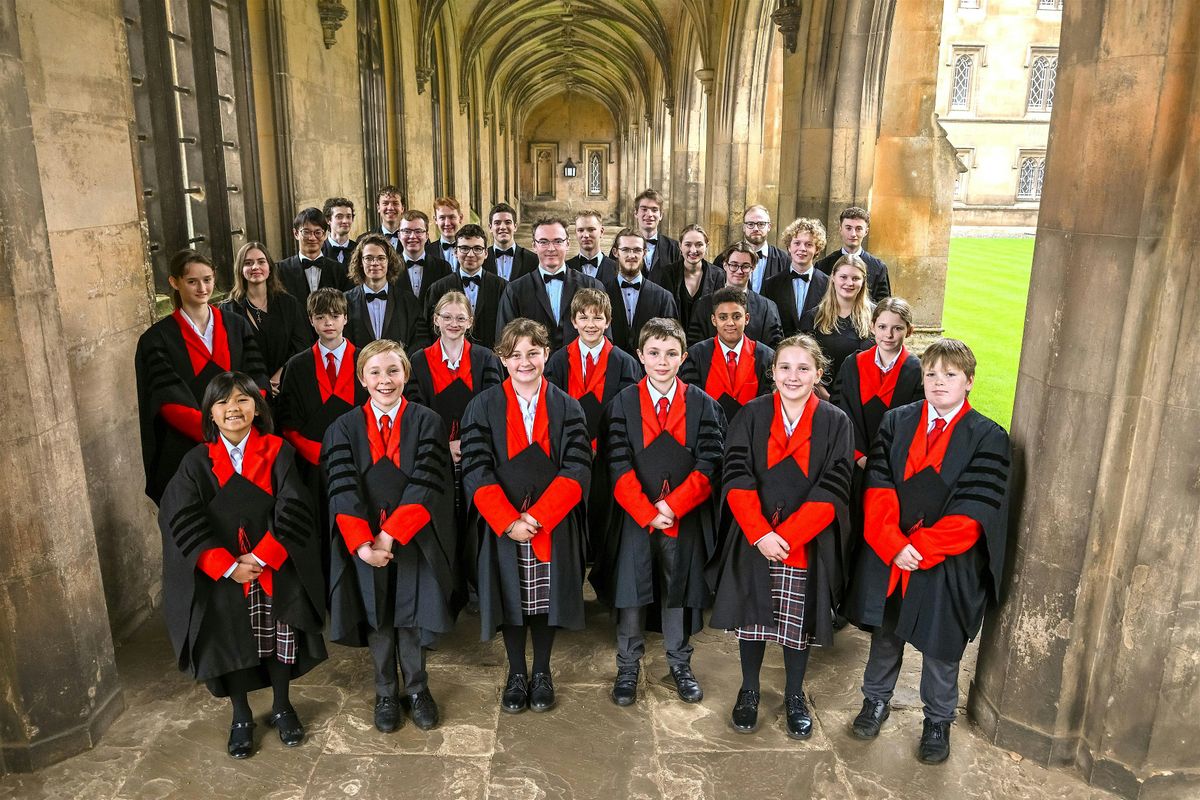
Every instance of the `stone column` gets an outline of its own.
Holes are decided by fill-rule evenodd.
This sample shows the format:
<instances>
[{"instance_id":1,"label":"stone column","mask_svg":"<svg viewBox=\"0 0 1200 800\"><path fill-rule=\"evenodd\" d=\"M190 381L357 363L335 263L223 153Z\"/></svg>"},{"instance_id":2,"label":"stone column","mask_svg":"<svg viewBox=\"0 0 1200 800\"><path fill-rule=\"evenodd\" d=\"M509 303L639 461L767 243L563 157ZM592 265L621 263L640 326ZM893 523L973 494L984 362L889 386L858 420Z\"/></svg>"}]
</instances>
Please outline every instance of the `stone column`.
<instances>
[{"instance_id":1,"label":"stone column","mask_svg":"<svg viewBox=\"0 0 1200 800\"><path fill-rule=\"evenodd\" d=\"M1194 258L1200 243L1200 69L1200 7L1190 0L1099 0L1067 5L1013 426L1018 479L1013 554L1002 607L987 623L968 707L993 741L1045 764L1075 764L1092 784L1131 797L1193 797L1200 793L1200 483L1200 270Z\"/></svg>"},{"instance_id":2,"label":"stone column","mask_svg":"<svg viewBox=\"0 0 1200 800\"><path fill-rule=\"evenodd\" d=\"M0 324L5 332L0 345L0 417L7 422L0 430L0 532L0 686L0 772L33 770L90 747L122 709L106 605L100 576L72 386L53 272L29 103L13 0L0 0L0 220Z\"/></svg>"}]
</instances>

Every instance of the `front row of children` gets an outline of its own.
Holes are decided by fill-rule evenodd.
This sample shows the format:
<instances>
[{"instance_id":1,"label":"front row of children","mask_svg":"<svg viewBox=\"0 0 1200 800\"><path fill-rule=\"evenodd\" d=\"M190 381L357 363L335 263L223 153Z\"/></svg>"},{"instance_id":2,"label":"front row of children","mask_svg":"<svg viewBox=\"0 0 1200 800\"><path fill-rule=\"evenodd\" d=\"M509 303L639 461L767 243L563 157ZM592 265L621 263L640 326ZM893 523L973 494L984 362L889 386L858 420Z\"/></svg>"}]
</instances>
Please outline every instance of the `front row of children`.
<instances>
[{"instance_id":1,"label":"front row of children","mask_svg":"<svg viewBox=\"0 0 1200 800\"><path fill-rule=\"evenodd\" d=\"M617 668L611 699L621 706L636 703L645 629L660 630L678 696L688 703L702 700L689 642L711 606L710 625L735 633L743 675L730 722L745 733L758 725L759 674L767 642L779 642L784 652L786 732L807 739L814 725L802 689L810 645L831 645L836 611L873 634L854 734L873 739L886 719L906 642L921 650L925 725L917 756L930 764L946 760L957 699L958 663L1000 581L1005 538L1008 435L967 403L976 363L968 346L947 338L931 344L918 363L903 347L906 306L887 300L875 310L877 346L847 359L840 400L850 415L813 392L828 366L818 344L808 336L786 338L770 355L775 392L745 399L728 426L720 403L678 375L688 353L682 328L672 319L652 319L640 332L638 354L646 376L614 392L590 370L626 371L609 342L581 338L561 360L580 369L565 392L544 378L550 341L543 325L519 318L504 328L494 353L463 340L473 315L464 295L451 292L434 311L441 338L411 359L398 343L379 339L356 353L342 337L346 303L338 292L316 291L308 309L320 341L287 366L278 414L283 439L272 435L272 414L254 380L239 372L221 372L207 384L199 410L205 441L186 454L162 497L165 611L179 666L234 705L227 752L242 759L255 751L248 692L271 685L275 697L268 722L289 747L304 740L304 728L288 698L288 683L325 658L322 630L327 604L333 641L368 648L374 665L375 725L388 733L409 717L422 730L439 724L425 669L425 649L451 628L471 586L478 598L483 638L502 633L509 664L500 704L504 712L545 711L556 705L550 658L557 630L584 627L583 579L589 545L597 596L616 613ZM615 502L601 525L586 509L595 464ZM728 381L756 345L737 332L714 343L728 358ZM578 401L586 393L605 411L598 424Z\"/></svg>"}]
</instances>

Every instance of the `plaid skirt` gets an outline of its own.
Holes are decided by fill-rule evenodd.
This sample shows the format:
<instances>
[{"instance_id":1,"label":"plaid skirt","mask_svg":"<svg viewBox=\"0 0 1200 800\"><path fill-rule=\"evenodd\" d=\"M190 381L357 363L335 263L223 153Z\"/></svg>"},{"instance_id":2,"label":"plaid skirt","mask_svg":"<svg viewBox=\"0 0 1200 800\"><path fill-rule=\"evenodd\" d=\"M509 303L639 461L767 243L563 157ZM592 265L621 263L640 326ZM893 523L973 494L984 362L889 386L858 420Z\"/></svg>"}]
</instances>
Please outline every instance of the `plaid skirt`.
<instances>
[{"instance_id":1,"label":"plaid skirt","mask_svg":"<svg viewBox=\"0 0 1200 800\"><path fill-rule=\"evenodd\" d=\"M288 624L273 619L272 600L261 587L258 579L250 582L247 600L250 617L252 633L255 639L259 657L264 658L273 656L281 663L290 665L295 664L297 647L296 634Z\"/></svg>"},{"instance_id":2,"label":"plaid skirt","mask_svg":"<svg viewBox=\"0 0 1200 800\"><path fill-rule=\"evenodd\" d=\"M550 564L537 559L529 542L518 543L518 558L522 613L527 616L537 614L548 614L550 610Z\"/></svg>"},{"instance_id":3,"label":"plaid skirt","mask_svg":"<svg viewBox=\"0 0 1200 800\"><path fill-rule=\"evenodd\" d=\"M775 642L783 646L802 650L809 645L808 637L804 633L804 616L807 570L773 562L769 566L772 588L772 595L776 624L772 626L756 625L741 627L734 630L736 638L741 640Z\"/></svg>"}]
</instances>

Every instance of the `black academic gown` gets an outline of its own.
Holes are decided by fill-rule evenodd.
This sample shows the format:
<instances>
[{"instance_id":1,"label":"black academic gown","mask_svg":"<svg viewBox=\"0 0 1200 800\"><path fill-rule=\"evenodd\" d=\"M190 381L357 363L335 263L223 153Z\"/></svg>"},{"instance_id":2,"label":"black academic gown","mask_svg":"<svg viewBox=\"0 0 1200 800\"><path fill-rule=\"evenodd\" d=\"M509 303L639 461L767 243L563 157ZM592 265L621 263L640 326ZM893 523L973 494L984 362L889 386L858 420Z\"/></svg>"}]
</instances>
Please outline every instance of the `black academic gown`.
<instances>
[{"instance_id":1,"label":"black academic gown","mask_svg":"<svg viewBox=\"0 0 1200 800\"><path fill-rule=\"evenodd\" d=\"M308 281L299 255L294 255L276 263L275 267L287 292L299 302L305 308L310 293ZM353 286L348 274L348 264L340 264L322 255L314 261L322 269L317 288L334 288L344 292Z\"/></svg>"},{"instance_id":2,"label":"black academic gown","mask_svg":"<svg viewBox=\"0 0 1200 800\"><path fill-rule=\"evenodd\" d=\"M826 357L830 359L830 365L823 375L821 383L831 393L838 379L841 366L851 355L871 348L874 343L870 336L860 337L854 327L850 318L839 318L832 332L827 334L816 329L815 320L815 309L809 309L800 320L800 332L809 334L817 341Z\"/></svg>"},{"instance_id":3,"label":"black academic gown","mask_svg":"<svg viewBox=\"0 0 1200 800\"><path fill-rule=\"evenodd\" d=\"M388 283L385 314L380 338L398 341L409 353L425 345L422 309L405 276L401 275L396 281ZM348 305L348 316L345 335L360 350L376 338L370 320L364 288L360 285L345 293Z\"/></svg>"},{"instance_id":4,"label":"black academic gown","mask_svg":"<svg viewBox=\"0 0 1200 800\"><path fill-rule=\"evenodd\" d=\"M644 270L648 274L653 274L659 268L673 263L681 259L681 250L679 241L660 233L657 238L658 243L656 247L650 265Z\"/></svg>"},{"instance_id":5,"label":"black academic gown","mask_svg":"<svg viewBox=\"0 0 1200 800\"><path fill-rule=\"evenodd\" d=\"M223 548L235 559L243 553L238 530L244 530L252 552L269 533L287 552L286 560L271 574L273 618L291 625L297 636L297 658L289 677L298 678L327 657L322 636L325 605L325 581L321 572L320 539L315 522L313 502L295 469L294 450L276 437L254 433L244 445L243 476L234 472L223 443L197 445L187 453L163 494L159 517L163 548L163 612L179 669L204 682L216 697L270 686L267 668L258 655L243 585L225 577L214 580L198 568L199 557L208 549ZM251 463L250 450L257 447L263 455L262 464L270 486L269 493L246 473Z\"/></svg>"},{"instance_id":6,"label":"black academic gown","mask_svg":"<svg viewBox=\"0 0 1200 800\"><path fill-rule=\"evenodd\" d=\"M168 481L172 478L185 454L203 439L199 406L211 378L228 370L240 371L249 375L265 391L269 384L265 367L251 328L243 318L214 309L220 321L214 319L214 354L197 371L190 358L177 311L153 324L139 339L135 355L135 371L146 494L157 504ZM222 361L221 340L226 342L228 361ZM168 418L183 423L183 429L167 422Z\"/></svg>"},{"instance_id":7,"label":"black academic gown","mask_svg":"<svg viewBox=\"0 0 1200 800\"><path fill-rule=\"evenodd\" d=\"M830 278L816 269L810 271L810 284L805 297L803 309L797 309L793 284L792 272L790 268L786 271L773 277L763 284L762 295L775 303L778 309L784 337L791 336L804 331L801 320L804 314L816 307L828 289Z\"/></svg>"},{"instance_id":8,"label":"black academic gown","mask_svg":"<svg viewBox=\"0 0 1200 800\"><path fill-rule=\"evenodd\" d=\"M497 338L505 325L514 319L524 317L541 323L546 326L550 335L552 351L572 342L578 335L571 318L570 305L575 293L582 288L591 288L604 291L603 285L582 273L563 267L563 286L560 309L560 319L555 319L552 308L540 270L535 270L509 283L506 287L500 301L496 324Z\"/></svg>"},{"instance_id":9,"label":"black academic gown","mask_svg":"<svg viewBox=\"0 0 1200 800\"><path fill-rule=\"evenodd\" d=\"M697 343L689 348L679 374L680 379L703 390L719 404L728 420L732 420L749 400L772 392L773 385L770 376L775 351L761 342L754 341L754 363L753 367L754 385L752 397L744 395L738 396L731 395L718 376L714 376L714 354L720 349L716 337ZM727 369L722 361L718 369Z\"/></svg>"},{"instance_id":10,"label":"black academic gown","mask_svg":"<svg viewBox=\"0 0 1200 800\"><path fill-rule=\"evenodd\" d=\"M688 330L694 309L700 299L725 285L726 277L723 270L705 260L701 262L701 278L695 295L690 295L687 290L685 280L685 266L683 260L665 266L655 271L650 280L670 292L675 301L679 314L678 318L684 330Z\"/></svg>"},{"instance_id":11,"label":"black academic gown","mask_svg":"<svg viewBox=\"0 0 1200 800\"><path fill-rule=\"evenodd\" d=\"M615 278L619 269L619 265L615 259L599 254L601 259L594 278L602 283L606 283L611 279ZM583 257L578 254L567 260L567 267L585 274L582 267Z\"/></svg>"},{"instance_id":12,"label":"black academic gown","mask_svg":"<svg viewBox=\"0 0 1200 800\"><path fill-rule=\"evenodd\" d=\"M685 629L689 635L703 628L702 610L710 605L712 595L703 572L716 547L715 503L723 452L724 415L719 406L697 387L678 383L674 402L684 399L686 440L681 444L668 432L662 432L651 442L646 442L643 427L642 384L626 388L611 402L606 415L607 460L617 499L638 491L652 512L654 502L665 498L669 504L693 502L702 488L708 494L678 519L674 563L666 570L668 585L658 585L649 538L668 534L658 531L652 533L615 500L605 535L595 543L596 559L589 579L601 601L612 608L649 607L647 628L659 631L649 612L658 610L664 597L668 608L687 608Z\"/></svg>"},{"instance_id":13,"label":"black academic gown","mask_svg":"<svg viewBox=\"0 0 1200 800\"><path fill-rule=\"evenodd\" d=\"M490 349L494 347L497 331L496 324L500 301L507 283L504 279L494 274L480 271L481 280L474 310L474 324L468 335L469 340ZM424 317L429 323L430 329L426 335L426 340L431 342L437 337L432 328L432 321L435 306L444 294L450 291L466 292L460 274L457 270L430 286L426 301Z\"/></svg>"},{"instance_id":14,"label":"black academic gown","mask_svg":"<svg viewBox=\"0 0 1200 800\"><path fill-rule=\"evenodd\" d=\"M668 290L651 281L643 275L631 325L626 316L626 308L619 276L604 286L613 308L613 316L610 329L614 343L628 353L636 353L641 329L649 319L662 317L678 319L678 309L672 296Z\"/></svg>"},{"instance_id":15,"label":"black academic gown","mask_svg":"<svg viewBox=\"0 0 1200 800\"><path fill-rule=\"evenodd\" d=\"M850 422L843 412L825 401L819 401L813 411L807 475L791 456L768 468L769 438L777 401L773 394L752 400L732 422L726 436L722 492L723 514L728 523L718 556L709 567L715 582L715 597L709 626L722 629L776 624L768 560L751 544L727 505L731 489L751 490L758 495L764 517L784 521L807 502L830 503L834 510L834 521L806 544L807 574L804 622L805 633L817 646L832 644L832 617L842 598L845 541L850 535L848 504L852 451Z\"/></svg>"},{"instance_id":16,"label":"black academic gown","mask_svg":"<svg viewBox=\"0 0 1200 800\"><path fill-rule=\"evenodd\" d=\"M502 493L505 502L515 511L538 502L558 477L577 483L583 499L588 496L592 459L583 412L578 402L552 385L545 383L543 401L548 419L549 455L535 442L516 453L509 453L507 437L508 402L506 383L485 390L471 401L464 416L462 445L464 490L472 502L473 519L479 530L478 593L482 640L491 639L502 624L525 625L521 604L517 543L509 537L496 534L480 508L488 499ZM582 630L585 622L582 585L584 564L583 529L585 510L582 499L550 532L551 541L549 625Z\"/></svg>"},{"instance_id":17,"label":"black academic gown","mask_svg":"<svg viewBox=\"0 0 1200 800\"><path fill-rule=\"evenodd\" d=\"M404 394L409 400L434 410L441 418L448 433L448 440L458 439L463 415L470 400L485 389L501 383L505 377L501 360L489 349L479 345L472 345L465 351L469 355L471 374L471 386L466 385L461 379L455 379L438 393L435 388L430 362L438 348L436 343L411 354L412 373L404 388Z\"/></svg>"},{"instance_id":18,"label":"black academic gown","mask_svg":"<svg viewBox=\"0 0 1200 800\"><path fill-rule=\"evenodd\" d=\"M240 302L227 299L219 304L220 310L242 317L251 325L268 376L274 375L292 356L307 349L314 339L315 333L303 308L295 298L285 293L277 293L269 297L267 314L259 314L245 298Z\"/></svg>"},{"instance_id":19,"label":"black academic gown","mask_svg":"<svg viewBox=\"0 0 1200 800\"><path fill-rule=\"evenodd\" d=\"M791 259L788 252L773 245L767 244L767 258L760 288L764 287L767 280L790 269ZM724 259L719 255L714 262L716 266L723 267ZM753 285L753 276L750 283ZM756 268L758 263L756 259Z\"/></svg>"},{"instance_id":20,"label":"black academic gown","mask_svg":"<svg viewBox=\"0 0 1200 800\"><path fill-rule=\"evenodd\" d=\"M940 471L928 466L905 480L905 467L919 425L926 425L926 402L918 401L885 413L868 461L866 489L893 493L899 504L898 528L902 536L919 524L928 529L946 516L964 516L976 521L983 531L972 547L959 555L947 556L936 564L913 571L906 591L897 585L891 596L887 595L892 569L866 542L861 547L843 613L856 625L869 631L881 626L928 655L947 661L960 661L967 643L979 633L987 604L998 601L1008 536L1008 485L1011 453L1008 435L998 424L970 408L952 429Z\"/></svg>"},{"instance_id":21,"label":"black academic gown","mask_svg":"<svg viewBox=\"0 0 1200 800\"><path fill-rule=\"evenodd\" d=\"M538 269L539 261L536 253L515 243L512 245L514 252L510 273L507 280L510 282ZM497 263L495 247L490 246L482 268L486 272L496 275L500 277Z\"/></svg>"},{"instance_id":22,"label":"black academic gown","mask_svg":"<svg viewBox=\"0 0 1200 800\"><path fill-rule=\"evenodd\" d=\"M876 303L892 295L887 265L881 259L862 249L858 255L862 258L867 267L867 279L868 289L872 301ZM843 251L839 248L815 263L815 268L825 274L830 275L835 264L843 256Z\"/></svg>"},{"instance_id":23,"label":"black academic gown","mask_svg":"<svg viewBox=\"0 0 1200 800\"><path fill-rule=\"evenodd\" d=\"M774 348L784 336L778 308L774 302L755 292L746 291L748 321L745 334L753 340ZM716 329L712 322L713 308L712 294L698 297L691 312L690 320L686 329L689 347L716 336Z\"/></svg>"},{"instance_id":24,"label":"black academic gown","mask_svg":"<svg viewBox=\"0 0 1200 800\"><path fill-rule=\"evenodd\" d=\"M420 629L422 646L432 646L438 635L452 630L455 612L453 597L458 586L456 562L458 532L453 519L453 481L446 432L439 416L428 408L406 401L395 422L400 434L398 467L385 455L373 462L367 424L377 425L362 406L345 413L330 426L322 445L322 466L327 480L331 529L330 608L330 634L332 641L352 646L365 646L368 629L379 629L385 603L394 603L394 627ZM384 568L371 567L349 550L347 542L358 536L376 536L395 514L402 517L417 507L423 508L430 517L407 544L393 543L393 560Z\"/></svg>"}]
</instances>

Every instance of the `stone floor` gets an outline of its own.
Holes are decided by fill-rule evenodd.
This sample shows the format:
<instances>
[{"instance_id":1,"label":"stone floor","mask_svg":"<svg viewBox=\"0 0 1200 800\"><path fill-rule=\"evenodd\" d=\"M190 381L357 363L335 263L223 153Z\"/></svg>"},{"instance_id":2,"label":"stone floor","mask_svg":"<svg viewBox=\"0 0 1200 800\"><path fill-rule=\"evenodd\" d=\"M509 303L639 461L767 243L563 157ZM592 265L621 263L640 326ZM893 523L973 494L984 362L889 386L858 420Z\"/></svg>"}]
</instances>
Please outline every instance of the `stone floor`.
<instances>
[{"instance_id":1,"label":"stone floor","mask_svg":"<svg viewBox=\"0 0 1200 800\"><path fill-rule=\"evenodd\" d=\"M866 745L852 738L846 727L862 703L857 688L866 655L867 637L854 629L840 633L833 648L813 654L807 683L817 727L808 743L787 739L780 718L783 676L779 649L771 646L764 666L762 724L756 735L738 735L727 725L728 713L740 681L735 642L721 632L707 631L696 637L695 670L707 693L701 705L684 705L663 682L668 670L660 652L647 657L640 700L634 708L619 709L607 698L613 667L612 629L602 608L592 602L587 631L560 635L553 655L559 706L547 714L502 715L497 706L505 670L500 642L478 643L476 617L463 617L457 632L430 656L431 687L442 708L442 726L425 734L410 723L389 736L373 730L373 696L367 652L331 645L331 659L295 685L292 699L309 731L309 739L299 748L286 749L260 721L270 704L268 691L251 698L260 717L257 756L240 763L225 755L229 707L175 671L161 620L154 618L117 652L127 708L96 749L35 774L0 777L0 798L193 798L228 795L250 798L376 798L405 796L415 786L423 798L753 798L1070 798L1108 797L1086 786L1074 773L1043 769L984 742L963 717L953 728L951 759L939 767L921 766L913 756L921 725L917 656L909 659L898 687L895 708L879 739Z\"/></svg>"}]
</instances>

